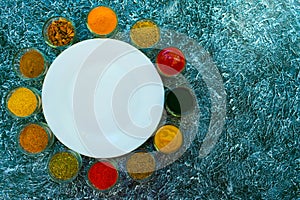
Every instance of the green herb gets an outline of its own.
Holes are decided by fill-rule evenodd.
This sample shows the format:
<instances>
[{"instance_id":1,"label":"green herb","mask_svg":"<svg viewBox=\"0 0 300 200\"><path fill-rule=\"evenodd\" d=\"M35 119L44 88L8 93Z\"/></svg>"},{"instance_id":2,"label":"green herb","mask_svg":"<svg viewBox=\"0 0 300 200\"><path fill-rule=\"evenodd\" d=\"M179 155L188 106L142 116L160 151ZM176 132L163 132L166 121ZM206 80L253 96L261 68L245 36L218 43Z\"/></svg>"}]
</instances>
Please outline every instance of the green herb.
<instances>
[{"instance_id":1,"label":"green herb","mask_svg":"<svg viewBox=\"0 0 300 200\"><path fill-rule=\"evenodd\" d=\"M70 179L76 175L79 169L79 164L75 156L68 152L58 152L60 153L56 153L51 159L49 163L49 170L51 174L54 178L62 180L66 180Z\"/></svg>"}]
</instances>

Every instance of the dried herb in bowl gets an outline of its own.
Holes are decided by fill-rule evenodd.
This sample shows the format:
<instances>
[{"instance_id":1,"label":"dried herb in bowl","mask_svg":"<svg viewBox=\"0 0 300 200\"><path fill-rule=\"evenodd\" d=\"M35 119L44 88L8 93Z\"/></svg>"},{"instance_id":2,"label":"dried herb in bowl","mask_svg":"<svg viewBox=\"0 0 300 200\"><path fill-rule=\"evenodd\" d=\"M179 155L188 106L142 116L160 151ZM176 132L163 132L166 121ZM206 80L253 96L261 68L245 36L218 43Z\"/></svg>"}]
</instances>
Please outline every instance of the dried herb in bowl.
<instances>
[{"instance_id":1,"label":"dried herb in bowl","mask_svg":"<svg viewBox=\"0 0 300 200\"><path fill-rule=\"evenodd\" d=\"M53 17L55 18L51 18L44 24L43 34L45 38L46 43L53 47L59 47L66 46L72 44L73 41L75 36L75 29L73 24L70 20L63 17Z\"/></svg>"},{"instance_id":2,"label":"dried herb in bowl","mask_svg":"<svg viewBox=\"0 0 300 200\"><path fill-rule=\"evenodd\" d=\"M49 161L48 165L48 169L50 177L55 181L60 183L69 182L76 178L81 167L82 161L80 154L77 153L72 151L66 151L62 152L58 152L53 155Z\"/></svg>"}]
</instances>

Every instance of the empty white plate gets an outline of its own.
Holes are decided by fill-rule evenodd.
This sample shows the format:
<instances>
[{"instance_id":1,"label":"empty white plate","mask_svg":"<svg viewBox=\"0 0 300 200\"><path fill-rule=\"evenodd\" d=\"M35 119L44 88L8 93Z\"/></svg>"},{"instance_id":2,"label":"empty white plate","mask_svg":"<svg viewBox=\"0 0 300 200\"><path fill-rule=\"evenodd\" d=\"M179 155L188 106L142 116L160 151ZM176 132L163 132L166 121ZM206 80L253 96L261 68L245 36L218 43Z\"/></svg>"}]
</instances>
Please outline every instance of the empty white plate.
<instances>
[{"instance_id":1,"label":"empty white plate","mask_svg":"<svg viewBox=\"0 0 300 200\"><path fill-rule=\"evenodd\" d=\"M127 43L111 39L94 39L78 43L63 52L55 59L48 72L45 79L42 93L44 114L47 121L53 132L60 141L71 149L87 156L98 158L106 158L120 156L132 151L145 142L153 133L157 127L161 117L163 109L164 95L163 84L155 68L149 59L137 49Z\"/></svg>"}]
</instances>

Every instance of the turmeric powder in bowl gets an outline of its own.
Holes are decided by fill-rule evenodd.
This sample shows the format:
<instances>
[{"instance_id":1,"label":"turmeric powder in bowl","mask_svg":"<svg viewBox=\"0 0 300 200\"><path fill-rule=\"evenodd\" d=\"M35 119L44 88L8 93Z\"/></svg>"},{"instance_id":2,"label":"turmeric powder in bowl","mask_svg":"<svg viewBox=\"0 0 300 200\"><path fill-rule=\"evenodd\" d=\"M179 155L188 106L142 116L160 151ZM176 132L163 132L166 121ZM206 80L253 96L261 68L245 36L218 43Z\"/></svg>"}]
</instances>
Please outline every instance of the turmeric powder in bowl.
<instances>
[{"instance_id":1,"label":"turmeric powder in bowl","mask_svg":"<svg viewBox=\"0 0 300 200\"><path fill-rule=\"evenodd\" d=\"M112 35L116 29L118 24L118 18L114 10L108 7L104 6L100 6L93 8L89 13L87 17L87 26L90 31L95 35L101 37L108 37Z\"/></svg>"},{"instance_id":2,"label":"turmeric powder in bowl","mask_svg":"<svg viewBox=\"0 0 300 200\"><path fill-rule=\"evenodd\" d=\"M21 87L17 87L19 88L14 89L10 92L9 93L6 100L6 106L8 111L12 116L21 117L28 117L34 114L40 110L41 106L41 100L37 90L33 88Z\"/></svg>"},{"instance_id":3,"label":"turmeric powder in bowl","mask_svg":"<svg viewBox=\"0 0 300 200\"><path fill-rule=\"evenodd\" d=\"M183 135L179 128L173 125L165 125L158 129L154 137L154 145L157 150L163 153L168 154L173 153L179 150L183 143Z\"/></svg>"}]
</instances>

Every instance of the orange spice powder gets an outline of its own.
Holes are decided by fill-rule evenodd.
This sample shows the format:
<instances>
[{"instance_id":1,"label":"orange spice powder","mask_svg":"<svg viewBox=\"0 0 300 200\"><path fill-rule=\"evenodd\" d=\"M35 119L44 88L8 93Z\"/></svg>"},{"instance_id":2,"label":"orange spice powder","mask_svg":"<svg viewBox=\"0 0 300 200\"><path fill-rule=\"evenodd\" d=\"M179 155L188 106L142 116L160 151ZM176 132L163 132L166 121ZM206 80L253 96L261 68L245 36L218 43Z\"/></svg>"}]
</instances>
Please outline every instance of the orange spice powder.
<instances>
[{"instance_id":1,"label":"orange spice powder","mask_svg":"<svg viewBox=\"0 0 300 200\"><path fill-rule=\"evenodd\" d=\"M30 124L23 129L20 134L19 139L20 146L26 151L30 153L38 153L42 151L47 147L48 143L48 137L47 133L44 129L44 128L36 124Z\"/></svg>"},{"instance_id":2,"label":"orange spice powder","mask_svg":"<svg viewBox=\"0 0 300 200\"><path fill-rule=\"evenodd\" d=\"M87 21L88 27L93 33L100 35L107 35L113 32L117 26L118 22L117 16L115 12L110 8L104 6L100 6L91 10L89 14L88 15Z\"/></svg>"}]
</instances>

